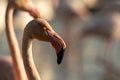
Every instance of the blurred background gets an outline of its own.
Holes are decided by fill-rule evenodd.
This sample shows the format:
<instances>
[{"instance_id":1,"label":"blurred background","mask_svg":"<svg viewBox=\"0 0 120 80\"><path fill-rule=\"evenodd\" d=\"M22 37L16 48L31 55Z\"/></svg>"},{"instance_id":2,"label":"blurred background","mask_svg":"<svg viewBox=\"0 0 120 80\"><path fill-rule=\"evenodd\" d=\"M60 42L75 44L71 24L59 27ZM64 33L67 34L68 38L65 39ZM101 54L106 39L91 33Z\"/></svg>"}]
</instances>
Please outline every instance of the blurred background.
<instances>
[{"instance_id":1,"label":"blurred background","mask_svg":"<svg viewBox=\"0 0 120 80\"><path fill-rule=\"evenodd\" d=\"M33 1L35 5L40 11L43 18L47 20L54 29L65 41L67 45L67 48L65 52L63 62L59 65L57 65L56 58L55 50L51 47L50 43L40 42L36 40L33 41L33 50L34 60L37 68L42 79L43 80L120 80L120 49L120 45L119 41L120 37L120 0L33 0ZM6 38L5 25L5 13L7 2L7 0L0 0L0 53L0 57L7 56L11 55L10 54L8 43ZM22 37L23 31L25 26L32 18L28 13L15 10L14 15L14 25L17 38L21 48Z\"/></svg>"}]
</instances>

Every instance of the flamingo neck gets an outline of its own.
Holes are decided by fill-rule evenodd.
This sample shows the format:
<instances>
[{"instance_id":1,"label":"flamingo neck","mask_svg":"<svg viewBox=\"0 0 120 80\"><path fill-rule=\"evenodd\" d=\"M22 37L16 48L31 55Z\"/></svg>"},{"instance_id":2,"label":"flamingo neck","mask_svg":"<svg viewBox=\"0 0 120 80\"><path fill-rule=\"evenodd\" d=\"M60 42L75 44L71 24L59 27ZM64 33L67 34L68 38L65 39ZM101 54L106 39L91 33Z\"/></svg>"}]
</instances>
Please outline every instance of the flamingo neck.
<instances>
[{"instance_id":1,"label":"flamingo neck","mask_svg":"<svg viewBox=\"0 0 120 80\"><path fill-rule=\"evenodd\" d=\"M32 54L32 39L29 39L28 36L27 37L25 33L23 37L22 48L22 52L23 60L26 72L29 80L41 80L39 76L39 74L35 66Z\"/></svg>"},{"instance_id":2,"label":"flamingo neck","mask_svg":"<svg viewBox=\"0 0 120 80\"><path fill-rule=\"evenodd\" d=\"M6 21L6 32L9 45L10 49L13 62L14 76L15 74L14 78L15 76L15 80L27 80L26 74L24 68L21 55L20 54L19 46L16 38L13 26L13 14L14 8L10 5L8 4L6 12L5 23Z\"/></svg>"}]
</instances>

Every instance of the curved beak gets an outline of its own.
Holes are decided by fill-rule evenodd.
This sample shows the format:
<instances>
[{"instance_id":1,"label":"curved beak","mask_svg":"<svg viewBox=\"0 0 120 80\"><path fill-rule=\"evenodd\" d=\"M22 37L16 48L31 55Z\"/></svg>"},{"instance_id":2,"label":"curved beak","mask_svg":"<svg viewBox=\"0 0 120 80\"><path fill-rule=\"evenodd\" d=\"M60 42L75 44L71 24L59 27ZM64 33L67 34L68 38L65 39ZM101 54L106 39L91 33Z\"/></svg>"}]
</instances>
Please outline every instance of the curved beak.
<instances>
[{"instance_id":1,"label":"curved beak","mask_svg":"<svg viewBox=\"0 0 120 80\"><path fill-rule=\"evenodd\" d=\"M62 61L64 54L65 49L60 49L62 50L58 53L57 54L57 62L59 65Z\"/></svg>"},{"instance_id":2,"label":"curved beak","mask_svg":"<svg viewBox=\"0 0 120 80\"><path fill-rule=\"evenodd\" d=\"M35 18L41 18L41 15L39 11L37 10L39 9L37 9L33 7L34 8L29 9L31 10L29 11L31 16Z\"/></svg>"},{"instance_id":3,"label":"curved beak","mask_svg":"<svg viewBox=\"0 0 120 80\"><path fill-rule=\"evenodd\" d=\"M52 30L47 30L47 36L53 47L55 48L57 56L57 63L60 64L62 62L64 54L65 48L66 50L66 45L64 41L57 33Z\"/></svg>"},{"instance_id":4,"label":"curved beak","mask_svg":"<svg viewBox=\"0 0 120 80\"><path fill-rule=\"evenodd\" d=\"M31 16L35 18L41 18L42 17L38 9L36 8L32 2L29 2L28 7L29 5L29 10L28 10Z\"/></svg>"}]
</instances>

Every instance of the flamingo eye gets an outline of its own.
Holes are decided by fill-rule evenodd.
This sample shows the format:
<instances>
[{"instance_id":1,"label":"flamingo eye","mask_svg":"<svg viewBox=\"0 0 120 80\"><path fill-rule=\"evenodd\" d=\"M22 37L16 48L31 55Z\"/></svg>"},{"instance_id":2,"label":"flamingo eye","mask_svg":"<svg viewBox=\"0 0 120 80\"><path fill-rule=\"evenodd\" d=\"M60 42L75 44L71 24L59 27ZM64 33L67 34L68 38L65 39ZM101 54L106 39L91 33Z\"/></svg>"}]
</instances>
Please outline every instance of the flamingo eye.
<instances>
[{"instance_id":1,"label":"flamingo eye","mask_svg":"<svg viewBox=\"0 0 120 80\"><path fill-rule=\"evenodd\" d=\"M45 28L44 26L44 30L47 30L46 26Z\"/></svg>"}]
</instances>

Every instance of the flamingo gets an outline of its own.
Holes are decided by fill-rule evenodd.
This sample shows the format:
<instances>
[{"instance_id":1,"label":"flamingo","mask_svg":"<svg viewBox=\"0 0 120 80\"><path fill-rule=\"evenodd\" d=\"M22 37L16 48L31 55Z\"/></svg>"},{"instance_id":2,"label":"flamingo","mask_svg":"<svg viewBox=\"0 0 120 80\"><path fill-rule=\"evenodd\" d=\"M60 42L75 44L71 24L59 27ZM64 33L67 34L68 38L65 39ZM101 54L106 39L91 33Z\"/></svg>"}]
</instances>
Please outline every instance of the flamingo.
<instances>
[{"instance_id":1,"label":"flamingo","mask_svg":"<svg viewBox=\"0 0 120 80\"><path fill-rule=\"evenodd\" d=\"M94 16L91 20L90 18L90 22L89 22L83 26L83 28L76 34L79 34L79 36L77 36L77 40L78 38L77 42L79 42L85 38L89 36L96 36L104 40L105 40L105 46L103 52L104 50L104 54L102 62L104 61L104 67L106 71L107 76L106 74L105 77L108 78L108 74L110 77L109 72L110 74L110 69L106 68L109 67L105 65L111 64L110 68L114 71L112 72L116 72L117 74L117 72L114 68L113 59L114 59L113 55L114 56L113 52L111 52L113 47L113 43L116 41L120 40L120 35L119 37L120 31L120 22L119 24L120 14L119 10L120 5L118 3L120 2L116 0L112 0L110 1L106 0L102 2L105 2L101 4L99 13L96 14L95 17Z\"/></svg>"},{"instance_id":2,"label":"flamingo","mask_svg":"<svg viewBox=\"0 0 120 80\"><path fill-rule=\"evenodd\" d=\"M39 12L34 6L30 0L9 0L8 3L6 11L5 21L6 25L6 30L9 46L11 51L11 55L13 64L14 78L16 80L27 80L27 78L24 68L20 52L19 47L17 40L15 36L15 33L13 27L13 17L12 19L14 9L16 9L29 12L31 16L35 17L33 18L41 17L40 13ZM6 65L6 62L3 60L4 62L0 64L5 65ZM9 76L9 80L11 78L10 74ZM6 79L2 77L4 76L2 76L1 79ZM6 75L6 74L1 73L1 74Z\"/></svg>"},{"instance_id":3,"label":"flamingo","mask_svg":"<svg viewBox=\"0 0 120 80\"><path fill-rule=\"evenodd\" d=\"M27 25L24 30L22 45L22 55L24 64L28 79L31 80L40 80L40 78L35 66L34 63L32 55L32 44L31 44L33 39L38 39L36 40L50 42L55 49L55 50L57 54L57 63L60 64L63 58L64 52L65 48L66 50L66 45L62 38L56 33L48 23L46 20L40 18L36 18L38 19L33 20L27 24Z\"/></svg>"}]
</instances>

